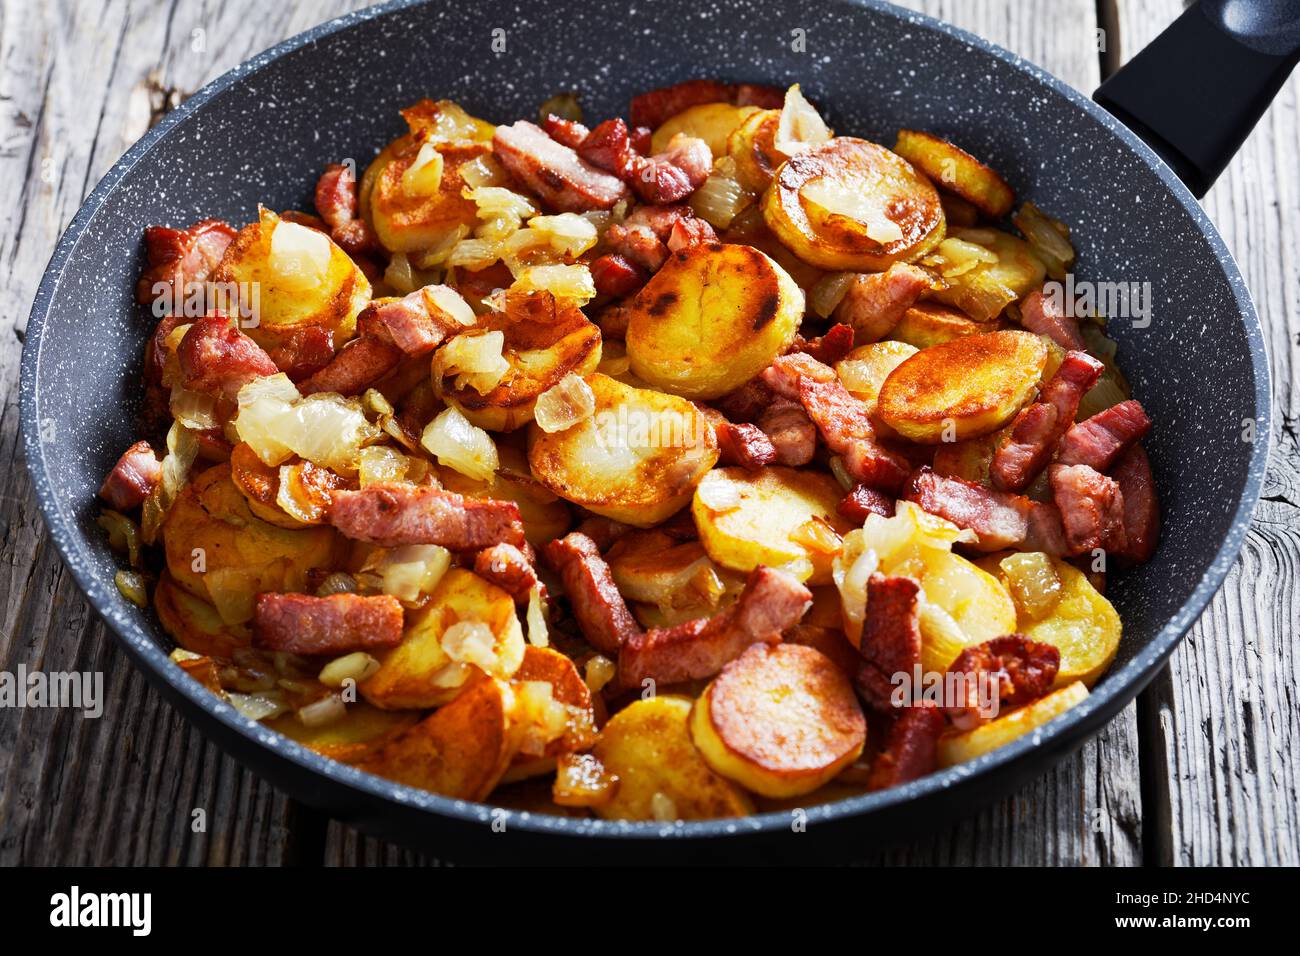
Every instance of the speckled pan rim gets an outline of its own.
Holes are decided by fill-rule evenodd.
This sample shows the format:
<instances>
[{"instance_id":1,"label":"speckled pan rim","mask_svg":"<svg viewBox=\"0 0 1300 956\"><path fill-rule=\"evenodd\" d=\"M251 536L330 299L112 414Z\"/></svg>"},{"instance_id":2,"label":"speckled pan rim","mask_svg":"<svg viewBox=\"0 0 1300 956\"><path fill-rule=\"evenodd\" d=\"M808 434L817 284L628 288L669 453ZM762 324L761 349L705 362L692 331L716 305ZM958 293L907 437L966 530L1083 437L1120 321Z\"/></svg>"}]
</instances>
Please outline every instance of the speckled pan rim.
<instances>
[{"instance_id":1,"label":"speckled pan rim","mask_svg":"<svg viewBox=\"0 0 1300 956\"><path fill-rule=\"evenodd\" d=\"M57 549L85 594L133 657L174 692L248 741L365 798L385 800L474 824L490 824L496 809L489 805L449 799L373 776L322 756L246 718L175 669L153 637L122 612L122 601L111 582L99 575L71 517L55 498L39 438L35 396L36 380L46 315L70 252L105 199L125 176L173 126L207 106L235 83L289 53L359 23L432 0L397 0L333 19L270 48L209 83L132 146L95 187L56 246L34 300L21 361L20 400L25 457L41 510ZM1262 488L1269 447L1269 439L1255 444L1239 504L1227 535L1192 593L1173 617L1130 662L1105 677L1090 697L1034 734L976 760L881 793L850 798L806 809L808 825L869 814L949 790L1027 759L1038 746L1064 752L1095 733L1146 686L1217 591L1240 551ZM1218 233L1195 198L1153 151L1103 109L1037 66L981 38L933 18L874 0L842 0L846 5L866 7L916 27L945 34L1022 71L1098 121L1154 171L1195 222L1214 253L1232 289L1251 352L1258 431L1271 434L1270 376L1262 329L1240 272ZM561 817L509 809L509 827L544 834L623 839L720 838L788 829L789 812L769 812L743 818L662 825Z\"/></svg>"}]
</instances>

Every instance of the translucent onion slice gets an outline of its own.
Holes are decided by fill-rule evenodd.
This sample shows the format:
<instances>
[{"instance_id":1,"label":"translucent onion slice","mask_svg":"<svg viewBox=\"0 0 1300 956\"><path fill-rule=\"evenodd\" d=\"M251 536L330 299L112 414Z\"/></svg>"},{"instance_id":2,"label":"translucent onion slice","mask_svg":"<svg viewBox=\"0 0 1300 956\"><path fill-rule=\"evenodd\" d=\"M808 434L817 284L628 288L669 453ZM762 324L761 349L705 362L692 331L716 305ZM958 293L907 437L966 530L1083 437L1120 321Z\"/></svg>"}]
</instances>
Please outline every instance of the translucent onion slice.
<instances>
[{"instance_id":1,"label":"translucent onion slice","mask_svg":"<svg viewBox=\"0 0 1300 956\"><path fill-rule=\"evenodd\" d=\"M307 727L320 727L335 723L346 716L346 706L340 696L331 694L298 709L296 714L300 722Z\"/></svg>"},{"instance_id":2,"label":"translucent onion slice","mask_svg":"<svg viewBox=\"0 0 1300 956\"><path fill-rule=\"evenodd\" d=\"M117 552L126 554L132 568L140 568L141 538L140 529L132 519L114 510L104 508L96 523L107 532L110 547Z\"/></svg>"},{"instance_id":3,"label":"translucent onion slice","mask_svg":"<svg viewBox=\"0 0 1300 956\"><path fill-rule=\"evenodd\" d=\"M477 157L459 166L458 171L461 178L465 185L471 189L490 186L504 186L510 181L510 177L496 159L490 154L486 154Z\"/></svg>"},{"instance_id":4,"label":"translucent onion slice","mask_svg":"<svg viewBox=\"0 0 1300 956\"><path fill-rule=\"evenodd\" d=\"M425 303L431 309L435 309L462 325L469 327L477 323L476 316L468 303L458 291L446 285L427 285L422 291Z\"/></svg>"},{"instance_id":5,"label":"translucent onion slice","mask_svg":"<svg viewBox=\"0 0 1300 956\"><path fill-rule=\"evenodd\" d=\"M561 702L555 699L553 685L545 681L523 681L518 684L512 721L516 721L522 732L519 746L522 753L531 756L541 756L549 743L560 738L565 732L569 723L569 709Z\"/></svg>"},{"instance_id":6,"label":"translucent onion slice","mask_svg":"<svg viewBox=\"0 0 1300 956\"><path fill-rule=\"evenodd\" d=\"M543 265L526 268L517 277L512 286L512 291L547 291L560 300L582 307L595 298L596 289L589 269L584 263Z\"/></svg>"},{"instance_id":7,"label":"translucent onion slice","mask_svg":"<svg viewBox=\"0 0 1300 956\"><path fill-rule=\"evenodd\" d=\"M466 268L472 271L479 271L490 266L500 258L500 243L495 241L475 238L467 238L457 243L449 254L446 261L449 266Z\"/></svg>"},{"instance_id":8,"label":"translucent onion slice","mask_svg":"<svg viewBox=\"0 0 1300 956\"><path fill-rule=\"evenodd\" d=\"M1019 611L1030 619L1040 619L1052 611L1060 601L1062 594L1062 582L1050 558L1043 552L1018 552L1004 558L998 563L1006 578L1008 589Z\"/></svg>"},{"instance_id":9,"label":"translucent onion slice","mask_svg":"<svg viewBox=\"0 0 1300 956\"><path fill-rule=\"evenodd\" d=\"M813 312L823 318L829 318L841 302L857 274L849 272L827 273L817 281L809 292L808 303Z\"/></svg>"},{"instance_id":10,"label":"translucent onion slice","mask_svg":"<svg viewBox=\"0 0 1300 956\"><path fill-rule=\"evenodd\" d=\"M141 609L148 607L148 593L143 575L136 571L118 570L114 578L116 586L122 596Z\"/></svg>"},{"instance_id":11,"label":"translucent onion slice","mask_svg":"<svg viewBox=\"0 0 1300 956\"><path fill-rule=\"evenodd\" d=\"M531 589L526 613L527 637L529 644L538 647L549 647L549 636L540 584Z\"/></svg>"},{"instance_id":12,"label":"translucent onion slice","mask_svg":"<svg viewBox=\"0 0 1300 956\"><path fill-rule=\"evenodd\" d=\"M548 433L556 433L573 427L591 416L595 410L595 400L593 391L580 376L570 371L559 383L543 392L536 401L534 412L535 421L541 430Z\"/></svg>"},{"instance_id":13,"label":"translucent onion slice","mask_svg":"<svg viewBox=\"0 0 1300 956\"><path fill-rule=\"evenodd\" d=\"M286 712L290 709L279 693L273 691L264 693L245 694L231 691L227 693L228 702L243 716L254 721L262 721Z\"/></svg>"},{"instance_id":14,"label":"translucent onion slice","mask_svg":"<svg viewBox=\"0 0 1300 956\"><path fill-rule=\"evenodd\" d=\"M318 678L323 685L335 688L343 687L348 680L359 683L375 673L380 667L379 661L366 652L358 651L336 658L328 663L319 673Z\"/></svg>"},{"instance_id":15,"label":"translucent onion slice","mask_svg":"<svg viewBox=\"0 0 1300 956\"><path fill-rule=\"evenodd\" d=\"M216 408L216 400L213 396L174 386L170 393L169 405L172 416L184 426L194 431L207 431L219 427L220 423Z\"/></svg>"},{"instance_id":16,"label":"translucent onion slice","mask_svg":"<svg viewBox=\"0 0 1300 956\"><path fill-rule=\"evenodd\" d=\"M447 549L434 545L410 545L391 549L382 549L372 553L362 570L377 574L382 592L407 602L417 602L422 595L431 594L450 566L451 555Z\"/></svg>"},{"instance_id":17,"label":"translucent onion slice","mask_svg":"<svg viewBox=\"0 0 1300 956\"><path fill-rule=\"evenodd\" d=\"M787 90L774 141L774 148L787 156L791 156L831 139L831 133L821 116L802 94L799 84L794 84Z\"/></svg>"},{"instance_id":18,"label":"translucent onion slice","mask_svg":"<svg viewBox=\"0 0 1300 956\"><path fill-rule=\"evenodd\" d=\"M696 215L718 229L728 229L742 210L754 204L756 197L745 189L738 181L735 160L728 155L717 159L709 178L688 198L688 203Z\"/></svg>"},{"instance_id":19,"label":"translucent onion slice","mask_svg":"<svg viewBox=\"0 0 1300 956\"><path fill-rule=\"evenodd\" d=\"M597 227L583 216L575 213L568 212L550 216L534 216L528 223L529 228L545 235L549 244L559 254L572 258L576 258L594 246L598 238Z\"/></svg>"},{"instance_id":20,"label":"translucent onion slice","mask_svg":"<svg viewBox=\"0 0 1300 956\"><path fill-rule=\"evenodd\" d=\"M801 198L822 210L825 216L841 216L862 225L868 238L883 245L903 239L902 229L887 215L885 207L875 190L854 190L828 177L814 180L803 187L800 192Z\"/></svg>"},{"instance_id":21,"label":"translucent onion slice","mask_svg":"<svg viewBox=\"0 0 1300 956\"><path fill-rule=\"evenodd\" d=\"M496 638L490 627L483 622L467 620L454 623L445 630L440 639L441 647L453 661L476 666L490 674L500 672L503 668L496 652Z\"/></svg>"},{"instance_id":22,"label":"translucent onion slice","mask_svg":"<svg viewBox=\"0 0 1300 956\"><path fill-rule=\"evenodd\" d=\"M280 220L275 223L271 235L268 265L278 278L278 284L291 291L303 291L321 286L327 276L331 257L331 246L329 238L323 232L292 222Z\"/></svg>"},{"instance_id":23,"label":"translucent onion slice","mask_svg":"<svg viewBox=\"0 0 1300 956\"><path fill-rule=\"evenodd\" d=\"M403 173L401 179L402 190L409 196L433 196L439 192L443 176L444 166L443 158L431 142L426 141L419 149L413 162Z\"/></svg>"},{"instance_id":24,"label":"translucent onion slice","mask_svg":"<svg viewBox=\"0 0 1300 956\"><path fill-rule=\"evenodd\" d=\"M504 217L520 221L536 215L538 210L529 198L502 186L481 186L463 190L462 195L476 204L478 217L483 220Z\"/></svg>"},{"instance_id":25,"label":"translucent onion slice","mask_svg":"<svg viewBox=\"0 0 1300 956\"><path fill-rule=\"evenodd\" d=\"M510 362L503 357L504 343L504 332L497 330L488 332L463 333L452 338L441 347L434 356L432 368L435 379L440 380L445 376L456 375L456 388L472 388L484 396L498 386L510 369Z\"/></svg>"},{"instance_id":26,"label":"translucent onion slice","mask_svg":"<svg viewBox=\"0 0 1300 956\"><path fill-rule=\"evenodd\" d=\"M358 475L360 487L364 488L371 484L402 481L406 479L409 459L406 455L389 446L383 445L371 445L362 449L359 456Z\"/></svg>"},{"instance_id":27,"label":"translucent onion slice","mask_svg":"<svg viewBox=\"0 0 1300 956\"><path fill-rule=\"evenodd\" d=\"M427 425L421 436L421 445L438 459L439 463L469 477L491 482L499 466L497 450L490 435L484 430L471 424L458 409L450 405Z\"/></svg>"},{"instance_id":28,"label":"translucent onion slice","mask_svg":"<svg viewBox=\"0 0 1300 956\"><path fill-rule=\"evenodd\" d=\"M597 654L587 660L584 669L584 679L590 691L594 694L598 693L616 676L616 666L613 661L601 655Z\"/></svg>"}]
</instances>

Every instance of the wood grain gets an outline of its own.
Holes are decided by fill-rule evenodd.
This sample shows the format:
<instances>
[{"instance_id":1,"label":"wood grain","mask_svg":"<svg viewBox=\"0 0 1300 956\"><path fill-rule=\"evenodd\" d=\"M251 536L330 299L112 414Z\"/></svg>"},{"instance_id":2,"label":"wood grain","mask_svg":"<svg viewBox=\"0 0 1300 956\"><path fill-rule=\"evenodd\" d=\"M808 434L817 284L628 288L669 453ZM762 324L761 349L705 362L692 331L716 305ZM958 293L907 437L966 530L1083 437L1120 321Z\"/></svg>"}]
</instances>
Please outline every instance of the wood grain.
<instances>
[{"instance_id":1,"label":"wood grain","mask_svg":"<svg viewBox=\"0 0 1300 956\"><path fill-rule=\"evenodd\" d=\"M48 541L20 463L16 392L21 331L37 283L58 235L95 182L164 109L264 47L362 3L339 0L265 3L199 0L64 0L46 5L0 0L0 205L7 223L0 235L0 290L9 306L0 320L0 451L12 464L0 477L0 669L103 670L110 709L97 721L63 710L0 710L0 863L77 863L397 865L433 861L299 808L204 741L146 686L81 597ZM1162 858L1171 862L1297 862L1295 781L1297 659L1286 640L1299 629L1295 592L1300 536L1294 370L1300 261L1295 225L1300 219L1294 163L1300 130L1294 81L1206 204L1240 260L1270 333L1280 417L1266 501L1239 566L1212 608L1177 654L1168 678L1073 757L1017 794L923 841L873 849L862 862L901 864L1127 864ZM905 4L986 36L1090 93L1102 73L1172 18L1178 2L1117 3L1059 0L1048 23L1033 5L1008 0L910 0ZM1146 741L1148 787L1139 786L1139 737ZM1097 24L1109 27L1105 54L1097 52ZM206 831L193 831L194 809L205 810Z\"/></svg>"}]
</instances>

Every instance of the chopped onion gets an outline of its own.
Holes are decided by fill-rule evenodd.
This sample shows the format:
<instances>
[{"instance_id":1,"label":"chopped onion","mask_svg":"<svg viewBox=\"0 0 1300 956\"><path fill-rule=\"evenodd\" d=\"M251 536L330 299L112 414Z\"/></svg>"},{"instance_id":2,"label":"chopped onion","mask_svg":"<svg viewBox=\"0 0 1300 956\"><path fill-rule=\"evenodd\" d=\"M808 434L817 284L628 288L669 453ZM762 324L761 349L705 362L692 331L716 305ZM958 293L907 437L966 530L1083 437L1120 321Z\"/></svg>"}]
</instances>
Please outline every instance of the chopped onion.
<instances>
[{"instance_id":1,"label":"chopped onion","mask_svg":"<svg viewBox=\"0 0 1300 956\"><path fill-rule=\"evenodd\" d=\"M389 446L383 445L372 445L362 449L360 453L358 471L359 484L362 489L372 484L403 481L406 477L409 460L406 455Z\"/></svg>"},{"instance_id":2,"label":"chopped onion","mask_svg":"<svg viewBox=\"0 0 1300 956\"><path fill-rule=\"evenodd\" d=\"M999 566L1006 577L1008 588L1019 611L1029 619L1041 619L1053 610L1060 601L1062 594L1062 582L1050 558L1043 552L1018 552L1010 555L1000 561Z\"/></svg>"},{"instance_id":3,"label":"chopped onion","mask_svg":"<svg viewBox=\"0 0 1300 956\"><path fill-rule=\"evenodd\" d=\"M697 488L696 495L701 503L712 511L720 513L734 510L740 506L740 494L735 485L718 472L708 472Z\"/></svg>"},{"instance_id":4,"label":"chopped onion","mask_svg":"<svg viewBox=\"0 0 1300 956\"><path fill-rule=\"evenodd\" d=\"M832 456L829 460L829 467L833 476L845 491L851 491L857 484L856 480L849 474L847 467L840 456Z\"/></svg>"},{"instance_id":5,"label":"chopped onion","mask_svg":"<svg viewBox=\"0 0 1300 956\"><path fill-rule=\"evenodd\" d=\"M428 285L423 288L422 293L426 306L436 310L462 325L469 327L475 325L477 320L472 308L458 291L446 285Z\"/></svg>"},{"instance_id":6,"label":"chopped onion","mask_svg":"<svg viewBox=\"0 0 1300 956\"><path fill-rule=\"evenodd\" d=\"M459 166L458 171L463 182L471 189L490 186L504 186L510 181L510 177L492 154L483 154Z\"/></svg>"},{"instance_id":7,"label":"chopped onion","mask_svg":"<svg viewBox=\"0 0 1300 956\"><path fill-rule=\"evenodd\" d=\"M802 94L799 84L794 84L787 90L773 143L775 149L789 157L831 139L831 133L821 116Z\"/></svg>"},{"instance_id":8,"label":"chopped onion","mask_svg":"<svg viewBox=\"0 0 1300 956\"><path fill-rule=\"evenodd\" d=\"M880 565L876 552L867 545L867 535L863 529L855 529L844 536L841 551L832 561L832 579L840 594L841 607L846 631L852 640L858 635L865 617L867 581Z\"/></svg>"},{"instance_id":9,"label":"chopped onion","mask_svg":"<svg viewBox=\"0 0 1300 956\"><path fill-rule=\"evenodd\" d=\"M459 223L444 232L421 252L411 254L412 264L420 270L431 270L445 265L456 246L464 239L470 235L470 228L465 224ZM428 285L426 281L419 285Z\"/></svg>"},{"instance_id":10,"label":"chopped onion","mask_svg":"<svg viewBox=\"0 0 1300 956\"><path fill-rule=\"evenodd\" d=\"M584 669L584 679L590 691L594 694L598 693L616 676L616 666L613 661L601 655L597 654L587 660Z\"/></svg>"},{"instance_id":11,"label":"chopped onion","mask_svg":"<svg viewBox=\"0 0 1300 956\"><path fill-rule=\"evenodd\" d=\"M523 681L518 684L514 708L511 713L512 719L521 728L520 752L530 756L542 756L549 743L563 736L569 724L569 709L554 697L554 686L548 681Z\"/></svg>"},{"instance_id":12,"label":"chopped onion","mask_svg":"<svg viewBox=\"0 0 1300 956\"><path fill-rule=\"evenodd\" d=\"M194 433L178 422L173 421L166 438L167 452L161 464L161 478L142 506L141 536L146 545L154 544L166 514L188 480L190 470L198 454L198 443Z\"/></svg>"},{"instance_id":13,"label":"chopped onion","mask_svg":"<svg viewBox=\"0 0 1300 956\"><path fill-rule=\"evenodd\" d=\"M239 412L234 424L238 437L252 447L264 464L277 466L294 454L315 464L342 474L355 474L362 445L378 437L381 431L366 418L360 400L345 398L335 393L319 393L301 398L288 378L282 373L254 380L239 392Z\"/></svg>"},{"instance_id":14,"label":"chopped onion","mask_svg":"<svg viewBox=\"0 0 1300 956\"><path fill-rule=\"evenodd\" d=\"M496 241L474 238L466 238L457 243L448 255L447 262L449 266L466 268L472 271L479 271L487 268L500 259L500 244Z\"/></svg>"},{"instance_id":15,"label":"chopped onion","mask_svg":"<svg viewBox=\"0 0 1300 956\"><path fill-rule=\"evenodd\" d=\"M1033 251L1046 265L1050 278L1063 282L1067 271L1075 261L1075 252L1069 240L1069 230L1064 224L1047 216L1031 202L1026 202L1011 220L1024 236Z\"/></svg>"},{"instance_id":16,"label":"chopped onion","mask_svg":"<svg viewBox=\"0 0 1300 956\"><path fill-rule=\"evenodd\" d=\"M487 332L468 332L454 336L441 347L434 356L432 368L436 381L453 374L457 376L455 384L457 388L472 388L481 395L486 395L498 386L511 367L509 361L503 357L504 341L504 332L498 330Z\"/></svg>"},{"instance_id":17,"label":"chopped onion","mask_svg":"<svg viewBox=\"0 0 1300 956\"><path fill-rule=\"evenodd\" d=\"M529 228L539 232L548 237L549 244L559 253L574 259L594 246L598 238L597 227L581 215L569 212L547 216L534 216L528 223Z\"/></svg>"},{"instance_id":18,"label":"chopped onion","mask_svg":"<svg viewBox=\"0 0 1300 956\"><path fill-rule=\"evenodd\" d=\"M366 652L358 651L334 659L323 667L318 676L319 681L327 686L337 688L341 687L349 680L359 683L375 673L380 667L379 661Z\"/></svg>"},{"instance_id":19,"label":"chopped onion","mask_svg":"<svg viewBox=\"0 0 1300 956\"><path fill-rule=\"evenodd\" d=\"M589 268L584 263L544 265L527 268L520 273L511 287L511 291L548 291L557 299L582 307L595 298L596 290Z\"/></svg>"},{"instance_id":20,"label":"chopped onion","mask_svg":"<svg viewBox=\"0 0 1300 956\"><path fill-rule=\"evenodd\" d=\"M823 554L835 554L839 552L842 543L840 535L833 529L825 519L818 515L814 516L794 529L789 536L792 541L810 550Z\"/></svg>"},{"instance_id":21,"label":"chopped onion","mask_svg":"<svg viewBox=\"0 0 1300 956\"><path fill-rule=\"evenodd\" d=\"M406 602L417 602L422 595L431 594L450 566L451 555L447 549L436 545L409 545L390 549L380 549L371 554L362 570L374 572L379 576L381 591Z\"/></svg>"},{"instance_id":22,"label":"chopped onion","mask_svg":"<svg viewBox=\"0 0 1300 956\"><path fill-rule=\"evenodd\" d=\"M475 203L478 216L482 221L502 217L519 222L537 214L537 209L529 198L502 186L482 186L463 190L463 197Z\"/></svg>"},{"instance_id":23,"label":"chopped onion","mask_svg":"<svg viewBox=\"0 0 1300 956\"><path fill-rule=\"evenodd\" d=\"M819 208L827 216L840 216L862 225L868 238L883 245L899 241L904 238L901 228L888 215L877 191L852 189L835 180L823 177L812 181L800 190L802 200Z\"/></svg>"},{"instance_id":24,"label":"chopped onion","mask_svg":"<svg viewBox=\"0 0 1300 956\"><path fill-rule=\"evenodd\" d=\"M858 274L850 272L827 273L817 281L809 292L808 305L814 313L823 318L829 318L843 299Z\"/></svg>"},{"instance_id":25,"label":"chopped onion","mask_svg":"<svg viewBox=\"0 0 1300 956\"><path fill-rule=\"evenodd\" d=\"M140 529L133 520L115 510L103 508L96 524L107 532L110 547L120 553L126 553L131 567L140 568Z\"/></svg>"},{"instance_id":26,"label":"chopped onion","mask_svg":"<svg viewBox=\"0 0 1300 956\"><path fill-rule=\"evenodd\" d=\"M115 583L121 595L138 607L145 609L148 605L148 596L144 576L137 571L118 570L115 575Z\"/></svg>"},{"instance_id":27,"label":"chopped onion","mask_svg":"<svg viewBox=\"0 0 1300 956\"><path fill-rule=\"evenodd\" d=\"M243 716L254 721L262 721L286 712L290 709L278 692L246 694L230 691L227 695L228 702Z\"/></svg>"},{"instance_id":28,"label":"chopped onion","mask_svg":"<svg viewBox=\"0 0 1300 956\"><path fill-rule=\"evenodd\" d=\"M212 396L173 385L170 392L169 407L173 418L189 429L195 431L207 431L219 427L220 421L216 409L216 399Z\"/></svg>"},{"instance_id":29,"label":"chopped onion","mask_svg":"<svg viewBox=\"0 0 1300 956\"><path fill-rule=\"evenodd\" d=\"M688 203L696 215L718 229L727 229L741 211L755 202L755 196L741 185L737 177L735 160L728 155L717 159L710 175L702 185L691 194Z\"/></svg>"},{"instance_id":30,"label":"chopped onion","mask_svg":"<svg viewBox=\"0 0 1300 956\"><path fill-rule=\"evenodd\" d=\"M670 796L660 791L655 791L651 797L650 806L651 812L655 821L663 823L674 822L679 819L677 808L675 803Z\"/></svg>"},{"instance_id":31,"label":"chopped onion","mask_svg":"<svg viewBox=\"0 0 1300 956\"><path fill-rule=\"evenodd\" d=\"M365 391L362 396L362 407L368 415L392 415L396 411L388 399L379 389L371 388Z\"/></svg>"},{"instance_id":32,"label":"chopped onion","mask_svg":"<svg viewBox=\"0 0 1300 956\"><path fill-rule=\"evenodd\" d=\"M595 406L594 393L584 380L571 371L558 383L538 396L534 409L534 418L539 428L545 433L555 433L569 429L594 414Z\"/></svg>"},{"instance_id":33,"label":"chopped onion","mask_svg":"<svg viewBox=\"0 0 1300 956\"><path fill-rule=\"evenodd\" d=\"M417 288L414 270L406 254L401 251L393 254L383 276L384 282L396 292L402 295L408 294Z\"/></svg>"},{"instance_id":34,"label":"chopped onion","mask_svg":"<svg viewBox=\"0 0 1300 956\"><path fill-rule=\"evenodd\" d=\"M323 580L316 590L316 597L327 597L334 594L347 593L356 593L358 589L357 581L352 575L345 572L332 572Z\"/></svg>"},{"instance_id":35,"label":"chopped onion","mask_svg":"<svg viewBox=\"0 0 1300 956\"><path fill-rule=\"evenodd\" d=\"M328 236L319 231L293 222L276 220L272 229L268 262L271 270L276 274L279 285L291 291L302 291L318 287L325 282L329 269L331 254L331 245Z\"/></svg>"},{"instance_id":36,"label":"chopped onion","mask_svg":"<svg viewBox=\"0 0 1300 956\"><path fill-rule=\"evenodd\" d=\"M241 388L237 398L239 409L233 425L240 440L250 445L263 463L272 466L278 465L293 455L293 449L277 438L276 434L280 429L279 420L288 414L293 403L301 397L297 389L284 373L254 379Z\"/></svg>"},{"instance_id":37,"label":"chopped onion","mask_svg":"<svg viewBox=\"0 0 1300 956\"><path fill-rule=\"evenodd\" d=\"M940 243L933 254L925 259L925 264L933 266L944 278L952 278L962 275L984 264L996 264L999 260L997 254L984 246L966 239L950 236Z\"/></svg>"},{"instance_id":38,"label":"chopped onion","mask_svg":"<svg viewBox=\"0 0 1300 956\"><path fill-rule=\"evenodd\" d=\"M421 445L436 457L439 463L469 477L491 482L500 464L496 448L491 437L486 431L471 424L457 408L449 406L431 421L421 435Z\"/></svg>"},{"instance_id":39,"label":"chopped onion","mask_svg":"<svg viewBox=\"0 0 1300 956\"><path fill-rule=\"evenodd\" d=\"M346 706L340 696L334 694L330 694L312 703L298 709L296 714L300 722L306 727L320 727L334 723L346 716Z\"/></svg>"},{"instance_id":40,"label":"chopped onion","mask_svg":"<svg viewBox=\"0 0 1300 956\"><path fill-rule=\"evenodd\" d=\"M529 644L538 647L549 647L549 637L540 584L531 588L526 612L527 636Z\"/></svg>"},{"instance_id":41,"label":"chopped onion","mask_svg":"<svg viewBox=\"0 0 1300 956\"><path fill-rule=\"evenodd\" d=\"M305 524L319 524L323 520L328 502L318 490L312 489L304 479L308 469L313 467L303 461L293 465L283 465L279 468L276 501L277 506L291 517Z\"/></svg>"},{"instance_id":42,"label":"chopped onion","mask_svg":"<svg viewBox=\"0 0 1300 956\"><path fill-rule=\"evenodd\" d=\"M444 631L440 639L441 647L454 662L475 665L488 674L499 672L502 668L501 662L496 652L496 636L488 625L480 621L465 620L454 623Z\"/></svg>"},{"instance_id":43,"label":"chopped onion","mask_svg":"<svg viewBox=\"0 0 1300 956\"><path fill-rule=\"evenodd\" d=\"M431 142L426 141L420 147L413 162L403 173L401 179L402 190L408 195L429 197L437 194L440 190L444 168L444 159Z\"/></svg>"}]
</instances>

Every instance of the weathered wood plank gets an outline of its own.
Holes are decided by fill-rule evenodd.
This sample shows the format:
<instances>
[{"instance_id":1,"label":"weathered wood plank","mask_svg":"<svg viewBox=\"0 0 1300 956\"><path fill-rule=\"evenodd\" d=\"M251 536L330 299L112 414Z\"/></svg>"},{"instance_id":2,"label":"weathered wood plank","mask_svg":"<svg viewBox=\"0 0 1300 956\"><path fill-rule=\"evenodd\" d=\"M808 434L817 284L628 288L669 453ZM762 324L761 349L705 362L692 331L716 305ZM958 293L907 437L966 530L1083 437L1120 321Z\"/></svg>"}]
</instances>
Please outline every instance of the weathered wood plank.
<instances>
[{"instance_id":1,"label":"weathered wood plank","mask_svg":"<svg viewBox=\"0 0 1300 956\"><path fill-rule=\"evenodd\" d=\"M1294 756L1300 749L1300 716L1295 693L1300 661L1293 639L1300 629L1300 387L1296 377L1300 357L1300 193L1295 158L1300 147L1300 75L1293 76L1234 161L1203 202L1241 267L1266 332L1273 375L1275 424L1265 492L1242 553L1225 586L1173 656L1169 669L1142 698L1143 732L1167 776L1160 793L1169 803L1158 811L1159 826L1151 831L1153 861L1185 865L1295 864L1300 861L1300 816L1295 797L1299 783ZM1115 17L1120 35L1119 61L1127 60L1183 11L1179 0L1116 0Z\"/></svg>"}]
</instances>

